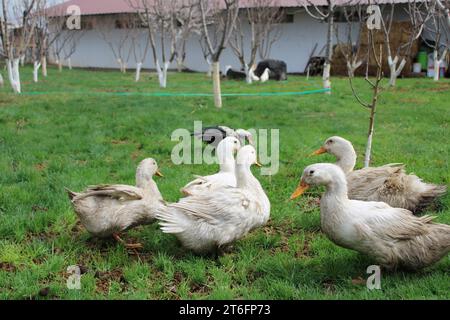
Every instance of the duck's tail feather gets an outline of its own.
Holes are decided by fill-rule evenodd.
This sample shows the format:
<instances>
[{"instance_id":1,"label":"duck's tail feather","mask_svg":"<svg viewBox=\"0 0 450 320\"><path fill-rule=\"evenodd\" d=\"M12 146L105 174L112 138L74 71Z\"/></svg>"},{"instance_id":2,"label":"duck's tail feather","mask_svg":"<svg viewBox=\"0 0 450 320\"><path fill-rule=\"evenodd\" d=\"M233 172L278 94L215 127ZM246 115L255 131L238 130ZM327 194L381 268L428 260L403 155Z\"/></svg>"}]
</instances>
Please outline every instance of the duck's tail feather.
<instances>
[{"instance_id":1,"label":"duck's tail feather","mask_svg":"<svg viewBox=\"0 0 450 320\"><path fill-rule=\"evenodd\" d=\"M161 229L164 233L173 234L181 233L185 231L187 222L185 218L174 209L171 210L166 207L162 207L157 210L156 214L156 218L159 222Z\"/></svg>"},{"instance_id":2,"label":"duck's tail feather","mask_svg":"<svg viewBox=\"0 0 450 320\"><path fill-rule=\"evenodd\" d=\"M427 184L423 183L425 184L425 189L421 194L421 199L419 203L419 210L421 210L425 208L431 204L438 198L446 194L447 190L447 186L443 185Z\"/></svg>"},{"instance_id":3,"label":"duck's tail feather","mask_svg":"<svg viewBox=\"0 0 450 320\"><path fill-rule=\"evenodd\" d=\"M68 195L70 200L73 200L78 194L65 187L66 188L64 188Z\"/></svg>"}]
</instances>

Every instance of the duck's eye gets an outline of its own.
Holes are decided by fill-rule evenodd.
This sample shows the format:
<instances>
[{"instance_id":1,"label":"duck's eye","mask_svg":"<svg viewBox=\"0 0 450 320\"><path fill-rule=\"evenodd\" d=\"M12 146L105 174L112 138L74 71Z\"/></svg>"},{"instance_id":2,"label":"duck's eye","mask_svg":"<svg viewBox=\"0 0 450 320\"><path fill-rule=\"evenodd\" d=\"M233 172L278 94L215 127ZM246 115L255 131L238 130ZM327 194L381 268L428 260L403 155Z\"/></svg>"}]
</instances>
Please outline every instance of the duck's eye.
<instances>
[{"instance_id":1,"label":"duck's eye","mask_svg":"<svg viewBox=\"0 0 450 320\"><path fill-rule=\"evenodd\" d=\"M237 141L234 141L234 144L237 144Z\"/></svg>"},{"instance_id":2,"label":"duck's eye","mask_svg":"<svg viewBox=\"0 0 450 320\"><path fill-rule=\"evenodd\" d=\"M333 143L333 140L329 140L328 143Z\"/></svg>"},{"instance_id":3,"label":"duck's eye","mask_svg":"<svg viewBox=\"0 0 450 320\"><path fill-rule=\"evenodd\" d=\"M314 170L310 170L309 174L312 175L313 175L315 171Z\"/></svg>"}]
</instances>

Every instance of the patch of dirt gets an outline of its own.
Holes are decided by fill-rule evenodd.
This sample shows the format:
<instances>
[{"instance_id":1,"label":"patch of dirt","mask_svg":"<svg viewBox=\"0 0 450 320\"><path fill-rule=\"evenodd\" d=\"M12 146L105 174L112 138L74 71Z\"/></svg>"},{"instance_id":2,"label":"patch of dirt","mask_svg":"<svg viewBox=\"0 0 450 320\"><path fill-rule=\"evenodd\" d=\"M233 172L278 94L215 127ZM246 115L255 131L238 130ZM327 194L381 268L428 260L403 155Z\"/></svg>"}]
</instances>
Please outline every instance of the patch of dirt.
<instances>
[{"instance_id":1,"label":"patch of dirt","mask_svg":"<svg viewBox=\"0 0 450 320\"><path fill-rule=\"evenodd\" d=\"M33 213L40 212L47 212L48 210L48 208L37 205L33 205L32 207L32 211Z\"/></svg>"},{"instance_id":2,"label":"patch of dirt","mask_svg":"<svg viewBox=\"0 0 450 320\"><path fill-rule=\"evenodd\" d=\"M321 283L322 287L325 289L325 293L328 294L334 294L336 291L336 287L333 279L324 279Z\"/></svg>"},{"instance_id":3,"label":"patch of dirt","mask_svg":"<svg viewBox=\"0 0 450 320\"><path fill-rule=\"evenodd\" d=\"M17 269L15 265L11 263L7 262L0 262L0 269L1 271L10 272L15 272Z\"/></svg>"},{"instance_id":4,"label":"patch of dirt","mask_svg":"<svg viewBox=\"0 0 450 320\"><path fill-rule=\"evenodd\" d=\"M127 280L125 278L121 269L113 269L115 270L107 271L98 271L95 273L96 283L96 291L100 293L105 293L109 292L109 289L112 281L117 282L119 282L122 288L122 290L124 290L127 284Z\"/></svg>"},{"instance_id":5,"label":"patch of dirt","mask_svg":"<svg viewBox=\"0 0 450 320\"><path fill-rule=\"evenodd\" d=\"M360 276L356 277L358 278L351 279L353 280L351 281L353 285L364 285L366 284L366 280L364 279Z\"/></svg>"},{"instance_id":6,"label":"patch of dirt","mask_svg":"<svg viewBox=\"0 0 450 320\"><path fill-rule=\"evenodd\" d=\"M123 145L131 143L128 140L124 139L117 139L119 140L114 139L110 142L114 145Z\"/></svg>"},{"instance_id":7,"label":"patch of dirt","mask_svg":"<svg viewBox=\"0 0 450 320\"><path fill-rule=\"evenodd\" d=\"M43 163L39 163L34 165L34 167L37 171L41 172L45 170L47 167L47 165L44 161Z\"/></svg>"}]
</instances>

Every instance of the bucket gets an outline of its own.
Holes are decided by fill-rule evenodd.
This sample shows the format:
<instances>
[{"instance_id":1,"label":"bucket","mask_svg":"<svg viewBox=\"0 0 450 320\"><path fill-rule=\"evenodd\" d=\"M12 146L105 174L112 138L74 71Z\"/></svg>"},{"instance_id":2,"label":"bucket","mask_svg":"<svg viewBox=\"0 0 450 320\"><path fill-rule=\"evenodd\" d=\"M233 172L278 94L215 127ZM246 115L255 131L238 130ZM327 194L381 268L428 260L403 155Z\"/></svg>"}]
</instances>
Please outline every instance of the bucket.
<instances>
[{"instance_id":1,"label":"bucket","mask_svg":"<svg viewBox=\"0 0 450 320\"><path fill-rule=\"evenodd\" d=\"M417 62L418 63L414 63L413 66L413 73L420 73L422 71L422 67L421 63Z\"/></svg>"},{"instance_id":2,"label":"bucket","mask_svg":"<svg viewBox=\"0 0 450 320\"><path fill-rule=\"evenodd\" d=\"M421 66L421 71L423 71L427 70L428 63L428 59L426 51L420 51L418 54L417 59Z\"/></svg>"}]
</instances>

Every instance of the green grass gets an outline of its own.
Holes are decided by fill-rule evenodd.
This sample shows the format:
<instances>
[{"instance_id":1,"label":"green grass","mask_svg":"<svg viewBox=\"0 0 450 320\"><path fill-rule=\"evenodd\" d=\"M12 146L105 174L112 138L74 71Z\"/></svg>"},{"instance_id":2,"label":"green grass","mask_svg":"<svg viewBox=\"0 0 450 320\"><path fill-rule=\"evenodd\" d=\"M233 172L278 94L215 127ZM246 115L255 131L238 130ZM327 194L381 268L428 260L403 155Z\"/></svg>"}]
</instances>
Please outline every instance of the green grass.
<instances>
[{"instance_id":1,"label":"green grass","mask_svg":"<svg viewBox=\"0 0 450 320\"><path fill-rule=\"evenodd\" d=\"M417 273L382 273L382 290L369 291L359 277L367 279L366 268L374 262L359 254L336 246L321 233L319 209L312 199L320 194L318 189L296 202L287 202L304 167L315 162L333 161L331 157L307 158L328 136L341 135L351 140L360 156L357 166L361 165L368 123L368 112L355 103L345 79L333 78L334 93L302 96L262 97L226 97L223 110L216 110L210 97L157 97L90 94L86 92L160 92L155 75L144 74L142 83L134 83L132 73L68 70L60 74L51 68L48 77L37 84L31 83L31 68L22 70L24 92L54 92L48 95L12 95L7 84L0 94L0 299L340 299L449 299L449 257L432 267ZM141 227L126 233L125 238L141 241L146 246L138 255L132 254L115 242L94 239L80 226L64 191L65 186L77 191L96 183L133 183L136 164L145 157L155 157L166 177L156 181L167 201L177 201L179 188L192 179L192 174L208 174L217 170L217 166L197 165L174 166L169 158L175 142L170 142L170 133L177 128L192 129L194 120L202 120L205 125L224 124L234 127L280 129L280 172L272 177L262 176L255 170L273 205L269 224L235 243L232 251L218 258L196 256L182 249L174 236L161 234L157 225ZM448 79L436 83L427 79L399 79L397 88L384 92L380 102L373 149L373 165L397 162L406 163L408 170L431 182L450 185L449 161L450 83ZM223 82L223 91L228 93L251 92L287 92L320 89L321 79L291 76L287 82L247 85L237 82ZM170 74L166 92L211 92L211 83L203 74ZM82 290L66 289L66 267L76 264L83 265ZM446 195L428 212L436 215L439 222L450 223L450 196ZM365 83L361 79L357 83L366 98L370 95ZM49 287L48 292L38 292Z\"/></svg>"}]
</instances>

